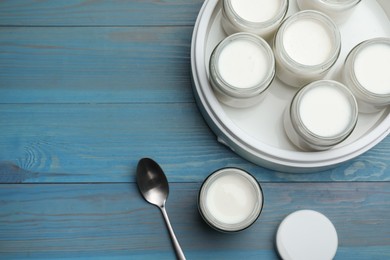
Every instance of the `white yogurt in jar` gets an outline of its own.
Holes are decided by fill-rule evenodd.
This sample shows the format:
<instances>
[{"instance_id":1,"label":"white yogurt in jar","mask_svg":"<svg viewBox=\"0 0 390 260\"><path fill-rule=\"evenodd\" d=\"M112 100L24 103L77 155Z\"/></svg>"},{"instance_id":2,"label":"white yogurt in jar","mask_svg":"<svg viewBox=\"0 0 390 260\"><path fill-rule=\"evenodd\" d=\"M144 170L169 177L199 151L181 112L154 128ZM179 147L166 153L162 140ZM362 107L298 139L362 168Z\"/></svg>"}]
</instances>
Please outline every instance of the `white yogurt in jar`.
<instances>
[{"instance_id":1,"label":"white yogurt in jar","mask_svg":"<svg viewBox=\"0 0 390 260\"><path fill-rule=\"evenodd\" d=\"M274 42L274 53L276 61L276 74L282 81L288 85L296 87L301 87L311 82L325 78L326 74L336 62L339 56L341 47L341 36L338 28L330 18L322 13L315 11L309 10L299 12L292 15L283 22L276 34Z\"/></svg>"},{"instance_id":2,"label":"white yogurt in jar","mask_svg":"<svg viewBox=\"0 0 390 260\"><path fill-rule=\"evenodd\" d=\"M273 18L278 12L282 4L282 0L230 0L232 6L234 11L242 18L248 21L253 22L264 22L269 20Z\"/></svg>"},{"instance_id":3,"label":"white yogurt in jar","mask_svg":"<svg viewBox=\"0 0 390 260\"><path fill-rule=\"evenodd\" d=\"M356 126L358 115L358 109L356 99L350 90L344 85L338 82L330 80L320 80L311 83L300 89L294 97L290 106L287 107L284 117L284 125L286 134L293 144L302 150L309 151L314 151L327 150L344 141L352 132Z\"/></svg>"},{"instance_id":4,"label":"white yogurt in jar","mask_svg":"<svg viewBox=\"0 0 390 260\"><path fill-rule=\"evenodd\" d=\"M366 113L372 113L380 111L390 105L390 38L386 38L373 38L360 43L351 50L346 59L343 70L343 80L353 93L358 101L359 108L359 112Z\"/></svg>"},{"instance_id":5,"label":"white yogurt in jar","mask_svg":"<svg viewBox=\"0 0 390 260\"><path fill-rule=\"evenodd\" d=\"M306 126L308 130L317 135L324 137L328 137L335 136L343 132L350 125L352 114L352 109L347 96L343 92L336 88L328 85L324 85L309 90L304 94L300 100L299 109L300 118L304 126Z\"/></svg>"},{"instance_id":6,"label":"white yogurt in jar","mask_svg":"<svg viewBox=\"0 0 390 260\"><path fill-rule=\"evenodd\" d=\"M242 170L234 168L225 168L214 173L208 177L202 186L199 196L199 209L202 216L209 225L218 230L227 232L232 231L239 231L244 229L251 225L259 217L263 203L263 195L260 187L256 180L249 174Z\"/></svg>"},{"instance_id":7,"label":"white yogurt in jar","mask_svg":"<svg viewBox=\"0 0 390 260\"><path fill-rule=\"evenodd\" d=\"M369 91L376 94L390 94L390 44L378 43L370 45L363 49L361 49L355 58L354 67L355 74L357 79L362 86Z\"/></svg>"},{"instance_id":8,"label":"white yogurt in jar","mask_svg":"<svg viewBox=\"0 0 390 260\"><path fill-rule=\"evenodd\" d=\"M222 14L221 25L225 32L229 35L240 32L246 32L255 34L262 37L267 40L272 40L275 30L277 29L287 13L289 2L288 0L222 0Z\"/></svg>"},{"instance_id":9,"label":"white yogurt in jar","mask_svg":"<svg viewBox=\"0 0 390 260\"><path fill-rule=\"evenodd\" d=\"M223 103L230 106L239 108L252 106L258 104L264 97L275 76L275 59L271 48L265 40L260 37L250 33L236 33L222 40L215 48L210 58L209 69L209 77L211 85L218 100Z\"/></svg>"},{"instance_id":10,"label":"white yogurt in jar","mask_svg":"<svg viewBox=\"0 0 390 260\"><path fill-rule=\"evenodd\" d=\"M239 175L230 174L230 175L223 176L216 180L210 185L206 199L206 206L211 214L219 221L228 224L235 224L244 221L253 211L255 207L257 197L255 191L250 183L246 179Z\"/></svg>"},{"instance_id":11,"label":"white yogurt in jar","mask_svg":"<svg viewBox=\"0 0 390 260\"><path fill-rule=\"evenodd\" d=\"M245 39L238 39L228 44L221 50L218 61L218 70L222 79L232 86L239 88L249 88L257 85L263 81L268 72L269 60L265 51L261 46Z\"/></svg>"},{"instance_id":12,"label":"white yogurt in jar","mask_svg":"<svg viewBox=\"0 0 390 260\"><path fill-rule=\"evenodd\" d=\"M359 3L362 0L297 0L298 7L302 10L316 10L322 12L327 15L333 20L339 24L347 20L347 19L353 10Z\"/></svg>"},{"instance_id":13,"label":"white yogurt in jar","mask_svg":"<svg viewBox=\"0 0 390 260\"><path fill-rule=\"evenodd\" d=\"M314 19L307 18L296 21L287 26L284 32L283 43L284 48L288 55L295 61L304 65L318 65L328 60L331 54L333 41L332 36L328 28L322 23Z\"/></svg>"}]
</instances>

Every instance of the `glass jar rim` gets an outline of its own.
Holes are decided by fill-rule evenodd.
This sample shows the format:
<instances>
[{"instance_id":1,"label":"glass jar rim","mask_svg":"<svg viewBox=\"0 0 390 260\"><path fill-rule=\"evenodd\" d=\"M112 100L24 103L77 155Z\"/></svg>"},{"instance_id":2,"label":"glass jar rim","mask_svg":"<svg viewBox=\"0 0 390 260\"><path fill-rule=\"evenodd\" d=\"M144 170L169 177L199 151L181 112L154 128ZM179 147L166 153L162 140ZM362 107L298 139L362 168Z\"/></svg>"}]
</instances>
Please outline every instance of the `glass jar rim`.
<instances>
[{"instance_id":1,"label":"glass jar rim","mask_svg":"<svg viewBox=\"0 0 390 260\"><path fill-rule=\"evenodd\" d=\"M211 55L209 68L211 69L210 71L211 79L218 88L224 93L234 97L241 98L249 97L258 94L263 93L271 84L275 76L275 60L273 52L271 48L265 40L258 36L251 33L241 32L240 33L236 33L229 36L224 39L216 46ZM221 75L219 71L218 62L220 54L225 47L225 46L238 39L248 40L260 47L264 53L267 58L267 63L269 63L268 70L264 77L260 82L255 85L251 87L246 88L242 88L236 87L228 83Z\"/></svg>"},{"instance_id":2,"label":"glass jar rim","mask_svg":"<svg viewBox=\"0 0 390 260\"><path fill-rule=\"evenodd\" d=\"M241 169L232 167L228 167L226 168L218 169L207 177L202 184L198 196L198 207L201 214L204 220L212 227L217 230L225 232L236 232L241 231L251 226L259 217L262 211L264 204L264 196L262 188L253 175ZM229 174L237 174L246 179L252 186L255 192L257 197L256 204L251 214L244 220L238 223L231 224L227 224L220 221L213 217L207 208L205 204L205 196L207 195L207 191L211 184L222 175L223 176Z\"/></svg>"},{"instance_id":3,"label":"glass jar rim","mask_svg":"<svg viewBox=\"0 0 390 260\"><path fill-rule=\"evenodd\" d=\"M313 10L305 10L296 13L292 15L283 21L276 34L274 40L274 46L277 51L275 55L278 55L282 62L289 65L286 69L288 69L293 72L300 72L303 70L308 74L321 72L329 68L335 64L340 54L341 50L341 37L340 32L338 28L334 22L328 16L321 12ZM294 60L287 52L284 46L283 41L285 31L289 25L295 22L300 19L314 19L320 22L328 27L333 39L333 44L331 54L324 62L318 64L312 65L308 65L300 63Z\"/></svg>"},{"instance_id":4,"label":"glass jar rim","mask_svg":"<svg viewBox=\"0 0 390 260\"><path fill-rule=\"evenodd\" d=\"M382 37L374 38L362 42L356 45L349 53L346 58L345 63L345 67L352 67L349 71L349 75L358 92L363 95L367 97L368 99L373 100L388 101L390 98L390 93L382 94L376 93L369 90L362 85L357 78L354 68L355 61L358 54L366 48L373 45L380 44L385 44L390 46L390 38Z\"/></svg>"},{"instance_id":5,"label":"glass jar rim","mask_svg":"<svg viewBox=\"0 0 390 260\"><path fill-rule=\"evenodd\" d=\"M352 132L356 126L358 118L358 107L357 102L353 94L346 86L339 82L332 80L319 80L308 84L300 89L294 96L292 101L290 105L290 115L293 121L298 123L292 125L296 133L307 142L312 145L325 147L331 145L335 145L346 139ZM332 136L321 136L313 132L307 128L300 116L299 109L299 105L301 100L305 93L313 89L314 88L321 87L324 86L329 86L337 89L341 91L347 98L351 107L352 111L351 119L348 125L344 130L337 134ZM318 141L323 142L321 145Z\"/></svg>"},{"instance_id":6,"label":"glass jar rim","mask_svg":"<svg viewBox=\"0 0 390 260\"><path fill-rule=\"evenodd\" d=\"M287 13L289 5L289 0L281 0L281 6L275 16L268 20L260 22L255 22L247 20L241 17L234 9L231 3L231 0L223 0L223 10L228 11L226 12L225 12L228 18L229 19L234 21L243 27L248 27L260 29L264 29L269 27L276 23L277 22L283 20Z\"/></svg>"},{"instance_id":7,"label":"glass jar rim","mask_svg":"<svg viewBox=\"0 0 390 260\"><path fill-rule=\"evenodd\" d=\"M334 0L318 0L318 3L323 6L323 7L332 9L333 10L346 10L352 8L361 2L361 0L346 0L342 1Z\"/></svg>"}]
</instances>

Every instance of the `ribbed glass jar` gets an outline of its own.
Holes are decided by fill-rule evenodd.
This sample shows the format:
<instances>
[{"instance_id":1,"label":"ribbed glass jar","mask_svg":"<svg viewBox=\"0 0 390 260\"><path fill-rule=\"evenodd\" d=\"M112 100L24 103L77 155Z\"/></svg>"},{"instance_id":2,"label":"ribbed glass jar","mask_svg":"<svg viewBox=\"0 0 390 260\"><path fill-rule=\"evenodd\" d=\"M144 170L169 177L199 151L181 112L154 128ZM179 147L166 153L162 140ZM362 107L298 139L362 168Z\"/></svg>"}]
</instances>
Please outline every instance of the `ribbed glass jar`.
<instances>
[{"instance_id":1,"label":"ribbed glass jar","mask_svg":"<svg viewBox=\"0 0 390 260\"><path fill-rule=\"evenodd\" d=\"M315 11L301 11L291 16L284 21L277 32L275 36L273 49L276 61L276 74L280 80L291 86L300 87L316 80L322 79L338 59L341 47L341 36L338 28L330 18L322 13Z\"/></svg>"},{"instance_id":2,"label":"ribbed glass jar","mask_svg":"<svg viewBox=\"0 0 390 260\"><path fill-rule=\"evenodd\" d=\"M390 38L375 38L363 42L354 47L348 55L345 62L343 73L343 78L344 82L350 89L356 97L359 107L359 112L368 113L378 112L379 111L390 105Z\"/></svg>"},{"instance_id":3,"label":"ribbed glass jar","mask_svg":"<svg viewBox=\"0 0 390 260\"><path fill-rule=\"evenodd\" d=\"M272 50L265 40L253 34L247 33L238 33L230 36L221 41L215 48L210 58L209 71L209 77L211 85L218 100L227 105L234 107L248 107L259 103L266 93L266 91L271 84L275 75L275 61Z\"/></svg>"},{"instance_id":4,"label":"ribbed glass jar","mask_svg":"<svg viewBox=\"0 0 390 260\"><path fill-rule=\"evenodd\" d=\"M293 144L302 150L310 151L321 150L327 150L344 141L352 132L356 125L358 117L358 110L355 98L349 89L341 83L330 80L320 80L309 84L300 89L296 94L293 99L290 106L285 110L284 121L285 132Z\"/></svg>"},{"instance_id":5,"label":"ribbed glass jar","mask_svg":"<svg viewBox=\"0 0 390 260\"><path fill-rule=\"evenodd\" d=\"M249 32L260 36L267 40L272 39L274 33L288 12L289 0L223 0L222 5L222 27L228 35L240 32Z\"/></svg>"}]
</instances>

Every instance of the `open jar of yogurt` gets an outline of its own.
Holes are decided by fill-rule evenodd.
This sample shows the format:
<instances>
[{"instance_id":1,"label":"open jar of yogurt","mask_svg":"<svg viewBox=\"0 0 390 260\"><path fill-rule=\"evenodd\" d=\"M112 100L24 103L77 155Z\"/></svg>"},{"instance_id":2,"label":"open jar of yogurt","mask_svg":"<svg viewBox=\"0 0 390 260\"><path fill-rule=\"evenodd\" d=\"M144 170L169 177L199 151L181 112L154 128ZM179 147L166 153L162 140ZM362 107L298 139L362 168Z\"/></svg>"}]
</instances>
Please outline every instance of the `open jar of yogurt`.
<instances>
[{"instance_id":1,"label":"open jar of yogurt","mask_svg":"<svg viewBox=\"0 0 390 260\"><path fill-rule=\"evenodd\" d=\"M347 57L345 62L343 74L344 82L348 86L355 96L357 100L359 108L359 112L368 113L378 112L379 111L390 105L390 38L375 38L363 42L354 47Z\"/></svg>"},{"instance_id":2,"label":"open jar of yogurt","mask_svg":"<svg viewBox=\"0 0 390 260\"><path fill-rule=\"evenodd\" d=\"M320 80L309 84L300 89L296 94L293 99L290 106L286 109L284 117L284 125L285 131L291 142L301 150L310 151L326 150L331 148L345 140L352 132L356 125L358 117L358 111L356 99L349 89L341 83L330 80Z\"/></svg>"},{"instance_id":3,"label":"open jar of yogurt","mask_svg":"<svg viewBox=\"0 0 390 260\"><path fill-rule=\"evenodd\" d=\"M224 30L228 35L240 32L249 32L260 36L267 40L272 39L274 33L281 23L287 13L289 4L289 0L222 0L222 18L221 22Z\"/></svg>"},{"instance_id":4,"label":"open jar of yogurt","mask_svg":"<svg viewBox=\"0 0 390 260\"><path fill-rule=\"evenodd\" d=\"M358 5L361 0L297 0L298 5L301 10L316 10L324 13L337 23L341 23L347 20L349 16L357 5Z\"/></svg>"},{"instance_id":5,"label":"open jar of yogurt","mask_svg":"<svg viewBox=\"0 0 390 260\"><path fill-rule=\"evenodd\" d=\"M210 69L209 78L211 85L218 100L227 105L234 107L247 107L252 106L258 103L264 98L266 91L273 81L275 74L275 59L271 48L265 40L251 33L238 33L229 36L220 42L214 50L210 58L209 71Z\"/></svg>"},{"instance_id":6,"label":"open jar of yogurt","mask_svg":"<svg viewBox=\"0 0 390 260\"><path fill-rule=\"evenodd\" d=\"M203 183L198 196L198 205L199 211L205 222L218 231L227 232L235 232L243 230L252 225L259 217L263 207L264 196L261 187L254 177L248 173L238 168L225 168L217 171L210 175Z\"/></svg>"},{"instance_id":7,"label":"open jar of yogurt","mask_svg":"<svg viewBox=\"0 0 390 260\"><path fill-rule=\"evenodd\" d=\"M341 47L341 36L338 28L330 18L324 14L316 11L309 10L296 13L285 20L280 27L275 36L273 49L276 61L276 74L278 78L288 85L296 87L300 87L316 80L322 79L338 59Z\"/></svg>"}]
</instances>

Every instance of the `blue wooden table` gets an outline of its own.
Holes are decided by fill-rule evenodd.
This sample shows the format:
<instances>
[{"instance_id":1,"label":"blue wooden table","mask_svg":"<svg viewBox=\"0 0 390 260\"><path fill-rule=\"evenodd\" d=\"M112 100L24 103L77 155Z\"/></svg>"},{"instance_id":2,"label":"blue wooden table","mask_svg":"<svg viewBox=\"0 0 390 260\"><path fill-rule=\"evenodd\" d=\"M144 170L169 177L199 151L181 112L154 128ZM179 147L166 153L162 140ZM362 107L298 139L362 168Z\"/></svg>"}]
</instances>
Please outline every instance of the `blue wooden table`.
<instances>
[{"instance_id":1,"label":"blue wooden table","mask_svg":"<svg viewBox=\"0 0 390 260\"><path fill-rule=\"evenodd\" d=\"M203 0L91 1L74 0L62 1L7 0L0 3L0 259L174 259L174 252L160 212L141 198L135 183L135 170L138 160L143 157L150 157L156 160L166 172L171 188L167 209L177 236L188 259L278 259L274 247L274 238L278 225L285 216L298 209L311 209L323 212L334 224L339 234L339 246L336 259L390 259L390 136L366 153L334 169L310 174L291 174L272 171L252 164L236 155L218 142L198 111L191 89L190 66L190 45L192 29ZM221 167L239 167L252 173L262 185L266 201L262 216L249 230L233 235L221 234L208 227L202 220L197 210L196 198L201 183L210 173Z\"/></svg>"}]
</instances>

